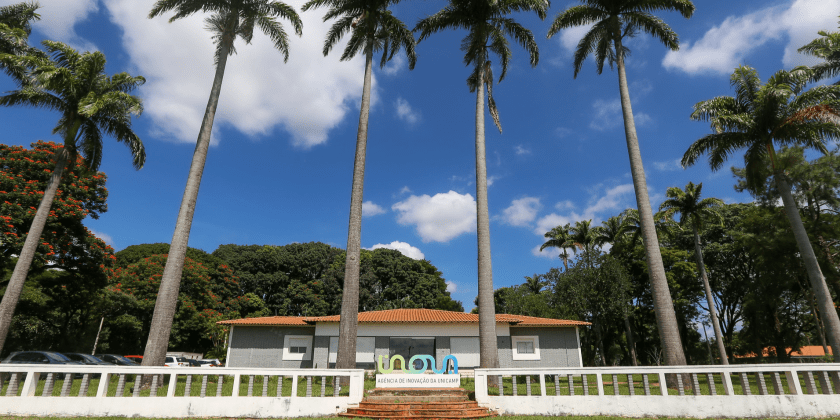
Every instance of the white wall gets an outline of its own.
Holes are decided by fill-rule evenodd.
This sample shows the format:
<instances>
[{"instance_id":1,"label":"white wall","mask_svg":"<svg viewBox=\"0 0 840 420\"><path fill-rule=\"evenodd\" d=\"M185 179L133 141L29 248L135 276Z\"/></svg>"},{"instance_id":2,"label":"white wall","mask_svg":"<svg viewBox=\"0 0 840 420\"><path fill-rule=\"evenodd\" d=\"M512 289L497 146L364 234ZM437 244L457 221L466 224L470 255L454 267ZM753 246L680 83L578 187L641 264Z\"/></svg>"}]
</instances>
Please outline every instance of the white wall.
<instances>
[{"instance_id":1,"label":"white wall","mask_svg":"<svg viewBox=\"0 0 840 420\"><path fill-rule=\"evenodd\" d=\"M378 336L395 337L439 337L443 336L466 337L478 337L478 324L358 324L357 336L369 336L374 337ZM318 322L315 331L315 336L339 336L339 324ZM496 332L497 336L510 336L510 327L508 323L496 323Z\"/></svg>"}]
</instances>

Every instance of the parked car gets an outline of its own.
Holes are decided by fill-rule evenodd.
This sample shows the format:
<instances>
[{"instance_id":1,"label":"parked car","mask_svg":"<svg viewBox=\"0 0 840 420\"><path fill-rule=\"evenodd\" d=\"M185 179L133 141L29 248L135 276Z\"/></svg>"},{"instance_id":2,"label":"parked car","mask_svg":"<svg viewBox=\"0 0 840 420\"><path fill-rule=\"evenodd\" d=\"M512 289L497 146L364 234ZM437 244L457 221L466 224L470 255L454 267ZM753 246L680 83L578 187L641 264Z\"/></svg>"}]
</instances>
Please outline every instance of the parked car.
<instances>
[{"instance_id":1,"label":"parked car","mask_svg":"<svg viewBox=\"0 0 840 420\"><path fill-rule=\"evenodd\" d=\"M143 356L139 355L126 355L122 357L124 357L135 362L139 364L142 364Z\"/></svg>"},{"instance_id":2,"label":"parked car","mask_svg":"<svg viewBox=\"0 0 840 420\"><path fill-rule=\"evenodd\" d=\"M108 363L97 357L92 355L80 353L64 353L62 354L71 360L79 362L86 365L113 365L110 363Z\"/></svg>"},{"instance_id":3,"label":"parked car","mask_svg":"<svg viewBox=\"0 0 840 420\"><path fill-rule=\"evenodd\" d=\"M82 363L74 361L59 353L46 351L18 351L10 354L2 363L23 364L49 364L72 365L81 365Z\"/></svg>"},{"instance_id":4,"label":"parked car","mask_svg":"<svg viewBox=\"0 0 840 420\"><path fill-rule=\"evenodd\" d=\"M215 367L220 366L223 364L218 360L220 359L200 359L198 361L202 367Z\"/></svg>"},{"instance_id":5,"label":"parked car","mask_svg":"<svg viewBox=\"0 0 840 420\"><path fill-rule=\"evenodd\" d=\"M165 356L165 366L172 367L188 367L190 363L187 363L185 358L174 356Z\"/></svg>"},{"instance_id":6,"label":"parked car","mask_svg":"<svg viewBox=\"0 0 840 420\"><path fill-rule=\"evenodd\" d=\"M199 367L203 366L198 362L200 361L193 359L187 359L187 361L190 367Z\"/></svg>"},{"instance_id":7,"label":"parked car","mask_svg":"<svg viewBox=\"0 0 840 420\"><path fill-rule=\"evenodd\" d=\"M120 355L112 354L105 354L101 356L102 360L106 362L114 365L129 366L139 366L139 364L135 362Z\"/></svg>"}]
</instances>

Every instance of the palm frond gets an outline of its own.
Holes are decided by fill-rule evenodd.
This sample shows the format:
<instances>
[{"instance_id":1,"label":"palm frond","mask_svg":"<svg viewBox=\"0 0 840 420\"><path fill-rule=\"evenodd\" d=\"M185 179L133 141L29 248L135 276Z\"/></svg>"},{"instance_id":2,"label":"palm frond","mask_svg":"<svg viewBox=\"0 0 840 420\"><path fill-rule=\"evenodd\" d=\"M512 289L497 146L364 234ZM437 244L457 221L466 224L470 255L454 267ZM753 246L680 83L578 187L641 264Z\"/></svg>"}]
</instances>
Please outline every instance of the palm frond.
<instances>
[{"instance_id":1,"label":"palm frond","mask_svg":"<svg viewBox=\"0 0 840 420\"><path fill-rule=\"evenodd\" d=\"M651 14L644 12L633 12L623 14L623 19L633 27L638 28L659 40L660 42L673 51L679 50L679 42L678 35L661 19Z\"/></svg>"}]
</instances>

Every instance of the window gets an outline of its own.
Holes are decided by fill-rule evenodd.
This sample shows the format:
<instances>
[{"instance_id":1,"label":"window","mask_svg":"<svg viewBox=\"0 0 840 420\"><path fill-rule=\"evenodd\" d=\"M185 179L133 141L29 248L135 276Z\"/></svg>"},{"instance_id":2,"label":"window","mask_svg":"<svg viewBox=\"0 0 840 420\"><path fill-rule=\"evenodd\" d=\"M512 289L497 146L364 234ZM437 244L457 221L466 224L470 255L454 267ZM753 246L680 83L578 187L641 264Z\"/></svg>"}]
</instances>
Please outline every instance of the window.
<instances>
[{"instance_id":1,"label":"window","mask_svg":"<svg viewBox=\"0 0 840 420\"><path fill-rule=\"evenodd\" d=\"M540 360L539 337L537 336L511 336L512 352L512 360Z\"/></svg>"},{"instance_id":2,"label":"window","mask_svg":"<svg viewBox=\"0 0 840 420\"><path fill-rule=\"evenodd\" d=\"M312 350L313 336L302 336L286 335L284 341L283 360L311 360L312 354Z\"/></svg>"}]
</instances>

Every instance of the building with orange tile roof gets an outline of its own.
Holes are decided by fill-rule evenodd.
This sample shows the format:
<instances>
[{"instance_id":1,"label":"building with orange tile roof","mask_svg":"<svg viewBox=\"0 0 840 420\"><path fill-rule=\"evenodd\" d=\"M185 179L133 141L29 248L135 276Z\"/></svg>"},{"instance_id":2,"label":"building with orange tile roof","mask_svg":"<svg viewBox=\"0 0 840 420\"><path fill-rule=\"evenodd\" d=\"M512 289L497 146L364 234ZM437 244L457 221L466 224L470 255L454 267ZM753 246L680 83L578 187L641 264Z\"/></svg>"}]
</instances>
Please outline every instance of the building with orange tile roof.
<instances>
[{"instance_id":1,"label":"building with orange tile roof","mask_svg":"<svg viewBox=\"0 0 840 420\"><path fill-rule=\"evenodd\" d=\"M478 314L426 309L393 309L360 313L357 337L357 367L373 369L380 355L385 359L398 354L408 360L415 355L427 354L434 356L439 365L448 354L456 356L460 367L470 368L479 366ZM339 315L318 317L275 316L222 321L218 324L230 326L227 366L234 367L318 368L334 366L337 352ZM578 328L590 323L577 321L504 314L496 314L496 320L500 367L582 367Z\"/></svg>"}]
</instances>

